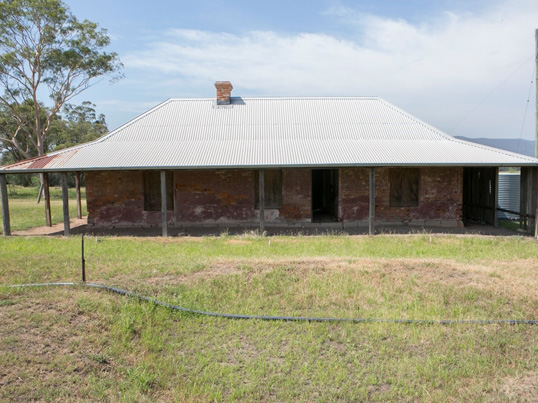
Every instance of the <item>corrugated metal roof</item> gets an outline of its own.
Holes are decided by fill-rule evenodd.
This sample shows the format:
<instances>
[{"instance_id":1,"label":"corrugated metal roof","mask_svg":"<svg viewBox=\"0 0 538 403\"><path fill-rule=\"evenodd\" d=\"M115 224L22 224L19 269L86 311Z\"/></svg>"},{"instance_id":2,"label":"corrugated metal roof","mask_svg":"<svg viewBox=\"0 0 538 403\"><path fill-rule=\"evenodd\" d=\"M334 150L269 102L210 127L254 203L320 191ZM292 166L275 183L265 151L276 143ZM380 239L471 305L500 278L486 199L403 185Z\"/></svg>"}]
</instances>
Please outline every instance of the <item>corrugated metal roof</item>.
<instances>
[{"instance_id":1,"label":"corrugated metal roof","mask_svg":"<svg viewBox=\"0 0 538 403\"><path fill-rule=\"evenodd\" d=\"M170 169L296 166L395 166L446 165L471 166L475 165L508 166L538 165L537 159L453 138L379 98L334 98L232 98L232 105L217 106L214 99L172 99L165 102L96 141L58 152L31 164L20 163L3 168L9 172L40 171L158 168Z\"/></svg>"}]
</instances>

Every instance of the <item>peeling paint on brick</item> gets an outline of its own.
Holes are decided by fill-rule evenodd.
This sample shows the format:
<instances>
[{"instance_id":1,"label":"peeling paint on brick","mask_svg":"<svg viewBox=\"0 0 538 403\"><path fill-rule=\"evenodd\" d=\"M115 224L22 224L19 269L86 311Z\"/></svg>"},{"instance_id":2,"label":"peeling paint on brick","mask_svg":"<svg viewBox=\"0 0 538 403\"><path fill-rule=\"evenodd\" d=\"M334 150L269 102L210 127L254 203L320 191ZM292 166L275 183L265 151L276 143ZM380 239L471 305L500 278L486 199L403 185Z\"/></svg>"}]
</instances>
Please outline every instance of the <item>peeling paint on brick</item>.
<instances>
[{"instance_id":1,"label":"peeling paint on brick","mask_svg":"<svg viewBox=\"0 0 538 403\"><path fill-rule=\"evenodd\" d=\"M390 207L389 201L390 187L388 179L388 168L376 169L376 220L384 222L391 222L410 223L414 221L441 220L462 220L463 178L463 167L422 167L420 171L419 202L417 207Z\"/></svg>"},{"instance_id":2,"label":"peeling paint on brick","mask_svg":"<svg viewBox=\"0 0 538 403\"><path fill-rule=\"evenodd\" d=\"M312 217L311 202L311 181L312 175L310 169L283 169L283 204L280 210L279 221L310 222Z\"/></svg>"},{"instance_id":3,"label":"peeling paint on brick","mask_svg":"<svg viewBox=\"0 0 538 403\"><path fill-rule=\"evenodd\" d=\"M98 172L87 172L86 177L86 184L88 219L88 223L97 226L126 226L139 225L156 226L161 224L161 213L157 211L144 211L144 200L143 177L142 171L100 171ZM168 221L173 222L173 212L168 212Z\"/></svg>"},{"instance_id":4,"label":"peeling paint on brick","mask_svg":"<svg viewBox=\"0 0 538 403\"><path fill-rule=\"evenodd\" d=\"M195 170L191 171L175 171L176 195L177 214L176 218L178 223L200 223L233 222L253 222L257 220L254 210L254 193L253 172L249 170Z\"/></svg>"},{"instance_id":5,"label":"peeling paint on brick","mask_svg":"<svg viewBox=\"0 0 538 403\"><path fill-rule=\"evenodd\" d=\"M339 221L359 221L368 219L369 211L369 168L347 168L339 170Z\"/></svg>"},{"instance_id":6,"label":"peeling paint on brick","mask_svg":"<svg viewBox=\"0 0 538 403\"><path fill-rule=\"evenodd\" d=\"M179 224L210 223L256 223L259 219L259 211L255 209L254 190L254 170L199 170L174 172L174 184L175 210L168 213L169 222ZM390 185L388 179L388 168L376 168L376 222L418 225L440 225L444 223L460 226L462 214L462 186L463 168L453 167L423 167L420 171L420 186L419 205L415 207L390 207L389 202ZM160 225L160 211L144 211L143 171L102 171L86 173L88 223L98 226ZM282 189L282 207L278 209L266 209L266 222L297 224L311 222L312 215L311 204L311 169L283 169ZM369 168L344 168L339 170L339 221L346 223L364 222L368 218L369 202Z\"/></svg>"}]
</instances>

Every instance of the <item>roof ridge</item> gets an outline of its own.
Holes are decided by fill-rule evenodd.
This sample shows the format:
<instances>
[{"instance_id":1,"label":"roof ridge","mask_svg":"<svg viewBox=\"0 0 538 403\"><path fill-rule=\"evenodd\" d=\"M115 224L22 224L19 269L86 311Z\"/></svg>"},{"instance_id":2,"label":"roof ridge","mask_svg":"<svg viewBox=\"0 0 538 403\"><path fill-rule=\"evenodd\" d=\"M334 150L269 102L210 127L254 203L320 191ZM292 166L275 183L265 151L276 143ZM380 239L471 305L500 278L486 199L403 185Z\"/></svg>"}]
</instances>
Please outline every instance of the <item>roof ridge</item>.
<instances>
[{"instance_id":1,"label":"roof ridge","mask_svg":"<svg viewBox=\"0 0 538 403\"><path fill-rule=\"evenodd\" d=\"M331 99L339 100L344 99L358 99L381 100L381 98L377 96L288 96L279 96L257 97L252 97L232 96L231 99L256 100L311 100L320 99L324 100ZM215 101L215 98L203 97L205 98L171 98L167 101Z\"/></svg>"},{"instance_id":2,"label":"roof ridge","mask_svg":"<svg viewBox=\"0 0 538 403\"><path fill-rule=\"evenodd\" d=\"M435 127L431 125L419 118L407 112L382 98L379 98L379 100L394 110L407 117L426 128L446 139L449 140L453 139L454 137Z\"/></svg>"},{"instance_id":3,"label":"roof ridge","mask_svg":"<svg viewBox=\"0 0 538 403\"><path fill-rule=\"evenodd\" d=\"M470 141L465 140L450 136L452 141L464 144L481 149L489 150L494 151L507 156L516 156L522 158L528 159L530 161L538 159L524 154L517 153L502 149Z\"/></svg>"}]
</instances>

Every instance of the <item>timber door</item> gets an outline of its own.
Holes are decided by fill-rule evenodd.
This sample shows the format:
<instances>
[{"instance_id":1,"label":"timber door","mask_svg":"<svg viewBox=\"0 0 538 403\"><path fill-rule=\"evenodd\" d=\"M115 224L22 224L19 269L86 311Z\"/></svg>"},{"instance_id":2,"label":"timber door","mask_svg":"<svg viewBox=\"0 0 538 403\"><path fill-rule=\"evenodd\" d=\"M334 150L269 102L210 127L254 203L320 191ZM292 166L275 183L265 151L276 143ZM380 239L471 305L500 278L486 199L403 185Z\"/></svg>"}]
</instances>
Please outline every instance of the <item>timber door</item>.
<instances>
[{"instance_id":1,"label":"timber door","mask_svg":"<svg viewBox=\"0 0 538 403\"><path fill-rule=\"evenodd\" d=\"M492 167L465 167L463 178L463 219L491 225L496 225L497 217L497 196L498 168Z\"/></svg>"}]
</instances>

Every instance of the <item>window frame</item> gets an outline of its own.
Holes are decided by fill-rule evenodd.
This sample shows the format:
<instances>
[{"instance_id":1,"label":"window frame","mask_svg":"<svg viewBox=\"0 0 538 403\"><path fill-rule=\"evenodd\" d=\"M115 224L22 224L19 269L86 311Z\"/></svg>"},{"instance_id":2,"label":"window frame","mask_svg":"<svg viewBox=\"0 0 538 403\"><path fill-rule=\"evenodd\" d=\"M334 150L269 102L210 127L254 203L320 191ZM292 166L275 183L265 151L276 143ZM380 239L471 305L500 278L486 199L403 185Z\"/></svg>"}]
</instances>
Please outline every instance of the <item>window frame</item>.
<instances>
[{"instance_id":1,"label":"window frame","mask_svg":"<svg viewBox=\"0 0 538 403\"><path fill-rule=\"evenodd\" d=\"M389 206L398 208L405 207L418 207L420 203L420 192L421 172L420 168L389 168L388 174L389 190Z\"/></svg>"},{"instance_id":2,"label":"window frame","mask_svg":"<svg viewBox=\"0 0 538 403\"><path fill-rule=\"evenodd\" d=\"M283 202L283 194L282 190L283 186L283 169L264 169L264 183L265 209L277 209L282 208ZM259 170L254 171L254 209L259 210Z\"/></svg>"},{"instance_id":3,"label":"window frame","mask_svg":"<svg viewBox=\"0 0 538 403\"><path fill-rule=\"evenodd\" d=\"M160 171L152 170L148 171L143 171L143 179L144 211L162 211ZM174 211L174 177L172 171L165 171L166 175L167 208L167 212Z\"/></svg>"}]
</instances>

